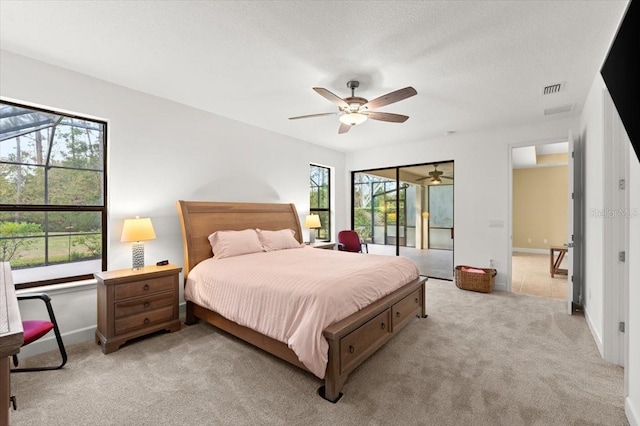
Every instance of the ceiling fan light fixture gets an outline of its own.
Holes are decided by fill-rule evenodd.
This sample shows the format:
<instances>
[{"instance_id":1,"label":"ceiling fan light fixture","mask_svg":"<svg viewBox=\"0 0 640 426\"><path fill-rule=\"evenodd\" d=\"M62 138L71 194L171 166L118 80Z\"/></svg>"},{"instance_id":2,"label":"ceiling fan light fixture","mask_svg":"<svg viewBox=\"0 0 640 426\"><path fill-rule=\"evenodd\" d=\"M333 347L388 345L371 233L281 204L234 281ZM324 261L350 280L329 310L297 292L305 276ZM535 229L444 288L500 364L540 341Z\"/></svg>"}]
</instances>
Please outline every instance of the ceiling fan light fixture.
<instances>
[{"instance_id":1,"label":"ceiling fan light fixture","mask_svg":"<svg viewBox=\"0 0 640 426\"><path fill-rule=\"evenodd\" d=\"M438 185L442 183L442 180L437 176L432 179L431 184Z\"/></svg>"},{"instance_id":2,"label":"ceiling fan light fixture","mask_svg":"<svg viewBox=\"0 0 640 426\"><path fill-rule=\"evenodd\" d=\"M339 118L340 122L341 122L348 125L355 126L360 124L367 120L367 116L363 114L356 112L352 112L350 113L346 113L342 114Z\"/></svg>"}]
</instances>

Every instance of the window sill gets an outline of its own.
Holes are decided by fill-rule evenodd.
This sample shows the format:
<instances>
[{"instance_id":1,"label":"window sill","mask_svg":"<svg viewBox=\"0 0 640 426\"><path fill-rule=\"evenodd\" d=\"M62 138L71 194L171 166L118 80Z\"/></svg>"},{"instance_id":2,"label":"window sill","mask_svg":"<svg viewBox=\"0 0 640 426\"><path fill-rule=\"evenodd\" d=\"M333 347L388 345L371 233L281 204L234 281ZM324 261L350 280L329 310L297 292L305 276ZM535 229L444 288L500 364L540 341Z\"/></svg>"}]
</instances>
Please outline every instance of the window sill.
<instances>
[{"instance_id":1,"label":"window sill","mask_svg":"<svg viewBox=\"0 0 640 426\"><path fill-rule=\"evenodd\" d=\"M16 290L16 294L18 295L30 293L38 293L43 292L50 295L69 293L95 289L97 285L97 281L94 279L87 279L89 280L76 281L69 283L56 284L45 286L36 287L18 290Z\"/></svg>"}]
</instances>

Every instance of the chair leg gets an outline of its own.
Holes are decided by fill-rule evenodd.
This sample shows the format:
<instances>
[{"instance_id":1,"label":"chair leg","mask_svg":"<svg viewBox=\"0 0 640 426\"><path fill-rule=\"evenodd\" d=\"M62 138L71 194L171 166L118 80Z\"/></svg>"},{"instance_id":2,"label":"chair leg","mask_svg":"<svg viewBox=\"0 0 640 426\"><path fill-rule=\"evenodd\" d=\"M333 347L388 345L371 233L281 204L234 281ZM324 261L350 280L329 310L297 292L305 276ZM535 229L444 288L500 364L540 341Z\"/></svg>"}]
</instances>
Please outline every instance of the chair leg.
<instances>
[{"instance_id":1,"label":"chair leg","mask_svg":"<svg viewBox=\"0 0 640 426\"><path fill-rule=\"evenodd\" d=\"M45 302L50 319L50 321L54 324L54 328L53 328L58 346L61 356L61 363L56 366L24 368L16 368L9 370L12 372L28 372L37 371L56 370L61 368L67 363L67 354L62 340L61 335L49 297L37 297ZM17 367L18 363L17 355L13 356L14 365Z\"/></svg>"}]
</instances>

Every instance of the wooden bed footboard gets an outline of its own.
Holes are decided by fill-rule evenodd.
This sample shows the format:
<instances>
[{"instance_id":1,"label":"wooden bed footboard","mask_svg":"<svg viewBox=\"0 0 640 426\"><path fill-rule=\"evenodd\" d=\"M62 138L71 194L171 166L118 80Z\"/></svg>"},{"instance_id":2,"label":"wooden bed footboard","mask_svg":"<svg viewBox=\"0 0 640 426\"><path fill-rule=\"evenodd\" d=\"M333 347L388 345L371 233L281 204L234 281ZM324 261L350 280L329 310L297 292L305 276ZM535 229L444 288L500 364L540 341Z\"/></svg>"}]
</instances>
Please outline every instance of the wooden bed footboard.
<instances>
[{"instance_id":1,"label":"wooden bed footboard","mask_svg":"<svg viewBox=\"0 0 640 426\"><path fill-rule=\"evenodd\" d=\"M425 283L428 278L421 278L413 281L369 306L328 327L323 333L329 344L327 368L325 374L325 384L317 391L323 398L336 403L342 396L341 392L349 374L364 362L415 317L426 317L426 306ZM229 320L215 312L187 301L187 324L194 324L200 319L267 352L304 370L309 371L299 360L296 354L284 343L276 340Z\"/></svg>"}]
</instances>

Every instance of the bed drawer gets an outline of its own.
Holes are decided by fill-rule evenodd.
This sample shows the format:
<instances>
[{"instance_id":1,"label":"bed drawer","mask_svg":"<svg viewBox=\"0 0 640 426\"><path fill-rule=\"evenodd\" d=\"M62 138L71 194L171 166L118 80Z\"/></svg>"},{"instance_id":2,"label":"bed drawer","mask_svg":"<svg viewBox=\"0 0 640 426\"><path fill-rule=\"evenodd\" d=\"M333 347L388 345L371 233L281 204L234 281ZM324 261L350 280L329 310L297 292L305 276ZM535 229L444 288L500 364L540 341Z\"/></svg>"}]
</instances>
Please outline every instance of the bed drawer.
<instances>
[{"instance_id":1,"label":"bed drawer","mask_svg":"<svg viewBox=\"0 0 640 426\"><path fill-rule=\"evenodd\" d=\"M418 289L401 300L392 306L391 310L392 318L392 331L401 328L410 320L414 317L420 315L421 308L420 303L420 290Z\"/></svg>"},{"instance_id":2,"label":"bed drawer","mask_svg":"<svg viewBox=\"0 0 640 426\"><path fill-rule=\"evenodd\" d=\"M340 356L341 362L340 369L342 373L354 368L365 358L373 352L385 341L389 338L391 317L391 310L387 309L358 328L344 337L340 341Z\"/></svg>"},{"instance_id":3,"label":"bed drawer","mask_svg":"<svg viewBox=\"0 0 640 426\"><path fill-rule=\"evenodd\" d=\"M117 335L154 325L155 324L171 320L175 314L172 306L169 306L151 311L129 316L115 320L115 334Z\"/></svg>"},{"instance_id":4,"label":"bed drawer","mask_svg":"<svg viewBox=\"0 0 640 426\"><path fill-rule=\"evenodd\" d=\"M166 291L172 291L174 280L172 276L166 276L161 278L149 279L143 279L138 281L121 284L115 286L115 301L123 300L124 299Z\"/></svg>"},{"instance_id":5,"label":"bed drawer","mask_svg":"<svg viewBox=\"0 0 640 426\"><path fill-rule=\"evenodd\" d=\"M144 298L135 298L119 302L115 304L114 313L114 317L118 319L126 316L149 311L168 306L173 306L174 301L174 297L173 293L161 293L161 294Z\"/></svg>"}]
</instances>

